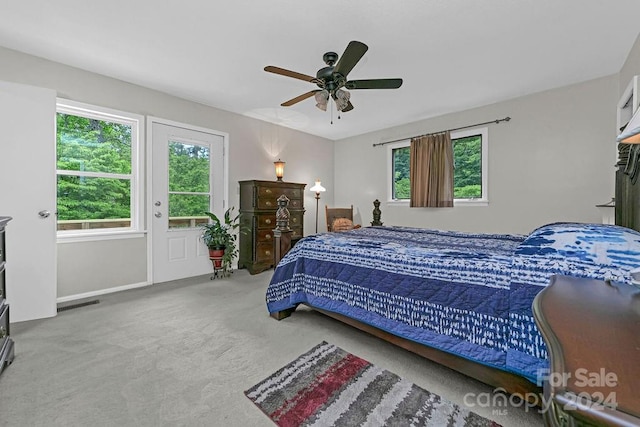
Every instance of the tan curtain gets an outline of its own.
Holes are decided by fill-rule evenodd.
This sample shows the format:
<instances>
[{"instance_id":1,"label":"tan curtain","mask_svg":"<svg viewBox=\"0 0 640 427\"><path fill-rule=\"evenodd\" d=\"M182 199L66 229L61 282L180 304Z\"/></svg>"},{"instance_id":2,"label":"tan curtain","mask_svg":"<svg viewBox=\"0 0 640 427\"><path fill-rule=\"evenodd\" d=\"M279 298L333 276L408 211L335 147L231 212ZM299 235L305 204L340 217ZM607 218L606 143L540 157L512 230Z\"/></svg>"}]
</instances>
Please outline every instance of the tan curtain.
<instances>
[{"instance_id":1,"label":"tan curtain","mask_svg":"<svg viewBox=\"0 0 640 427\"><path fill-rule=\"evenodd\" d=\"M411 142L410 159L411 207L453 207L453 174L454 170L452 145L449 131L438 134L412 138Z\"/></svg>"}]
</instances>

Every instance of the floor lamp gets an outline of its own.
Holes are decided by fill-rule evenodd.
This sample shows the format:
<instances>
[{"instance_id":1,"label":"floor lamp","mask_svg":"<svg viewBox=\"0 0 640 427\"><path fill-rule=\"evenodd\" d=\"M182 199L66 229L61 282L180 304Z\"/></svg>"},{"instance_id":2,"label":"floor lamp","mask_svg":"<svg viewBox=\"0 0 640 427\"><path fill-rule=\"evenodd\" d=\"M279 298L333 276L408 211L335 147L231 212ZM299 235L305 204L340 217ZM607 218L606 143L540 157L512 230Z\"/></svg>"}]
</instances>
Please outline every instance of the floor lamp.
<instances>
[{"instance_id":1,"label":"floor lamp","mask_svg":"<svg viewBox=\"0 0 640 427\"><path fill-rule=\"evenodd\" d=\"M325 192L326 190L321 184L321 180L317 179L314 186L310 188L310 192L311 191L315 192L316 206L316 225L315 229L316 235L318 232L318 213L320 194L321 192Z\"/></svg>"}]
</instances>

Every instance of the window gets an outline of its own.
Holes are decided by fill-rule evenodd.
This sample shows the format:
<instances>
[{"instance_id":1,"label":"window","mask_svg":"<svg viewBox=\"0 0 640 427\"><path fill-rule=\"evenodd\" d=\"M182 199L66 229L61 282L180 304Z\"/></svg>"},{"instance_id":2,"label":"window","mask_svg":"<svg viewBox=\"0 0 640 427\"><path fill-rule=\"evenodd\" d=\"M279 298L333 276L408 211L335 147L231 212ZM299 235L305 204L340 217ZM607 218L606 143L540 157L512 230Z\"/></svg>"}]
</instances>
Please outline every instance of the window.
<instances>
[{"instance_id":1,"label":"window","mask_svg":"<svg viewBox=\"0 0 640 427\"><path fill-rule=\"evenodd\" d=\"M488 157L488 131L486 127L451 133L454 155L454 204L458 205L465 204L484 204L488 203L487 179ZM390 166L390 201L408 201L410 197L409 162L410 154L410 141L406 140L395 144L389 144L388 149Z\"/></svg>"},{"instance_id":2,"label":"window","mask_svg":"<svg viewBox=\"0 0 640 427\"><path fill-rule=\"evenodd\" d=\"M210 150L209 146L194 143L175 140L170 140L168 144L169 182L169 214L168 223L169 229L180 228L193 228L209 222L209 217L203 214L210 211Z\"/></svg>"},{"instance_id":3,"label":"window","mask_svg":"<svg viewBox=\"0 0 640 427\"><path fill-rule=\"evenodd\" d=\"M136 115L59 99L57 107L56 151L57 173L57 228L59 237L84 235L109 234L140 231L142 221L140 216L141 200L139 156L140 146L139 130L142 117Z\"/></svg>"}]
</instances>

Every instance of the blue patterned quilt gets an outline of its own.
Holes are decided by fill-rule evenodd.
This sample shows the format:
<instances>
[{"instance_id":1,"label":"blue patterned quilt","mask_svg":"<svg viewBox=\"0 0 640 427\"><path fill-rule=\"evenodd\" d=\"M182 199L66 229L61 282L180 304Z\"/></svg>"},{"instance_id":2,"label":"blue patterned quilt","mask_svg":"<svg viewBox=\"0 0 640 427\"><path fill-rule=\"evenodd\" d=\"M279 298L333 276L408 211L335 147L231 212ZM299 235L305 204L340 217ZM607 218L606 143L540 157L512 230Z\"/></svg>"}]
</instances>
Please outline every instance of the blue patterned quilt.
<instances>
[{"instance_id":1,"label":"blue patterned quilt","mask_svg":"<svg viewBox=\"0 0 640 427\"><path fill-rule=\"evenodd\" d=\"M341 233L318 234L304 238L281 260L273 275L266 297L269 312L282 311L302 303L348 316L407 339L434 347L483 364L519 374L535 383L540 370L548 367L546 348L533 320L531 306L534 297L555 273L631 283L630 271L640 267L640 233L622 227L592 224L557 223L541 227L528 235L478 234L399 227L368 227Z\"/></svg>"}]
</instances>

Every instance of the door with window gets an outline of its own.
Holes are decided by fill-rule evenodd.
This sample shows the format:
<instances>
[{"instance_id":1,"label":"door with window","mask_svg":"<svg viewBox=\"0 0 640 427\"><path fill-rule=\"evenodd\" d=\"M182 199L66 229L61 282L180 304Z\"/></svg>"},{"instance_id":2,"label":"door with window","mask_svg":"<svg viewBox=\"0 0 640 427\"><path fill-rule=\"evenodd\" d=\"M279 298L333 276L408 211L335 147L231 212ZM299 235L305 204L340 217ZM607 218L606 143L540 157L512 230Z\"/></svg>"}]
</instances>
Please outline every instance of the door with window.
<instances>
[{"instance_id":1,"label":"door with window","mask_svg":"<svg viewBox=\"0 0 640 427\"><path fill-rule=\"evenodd\" d=\"M223 214L224 204L225 173L223 160L225 135L200 131L183 127L153 122L152 127L152 197L150 209L153 281L157 283L211 273L212 265L208 255L208 250L200 238L201 232L201 225L208 222L207 212L212 212L219 216Z\"/></svg>"}]
</instances>

